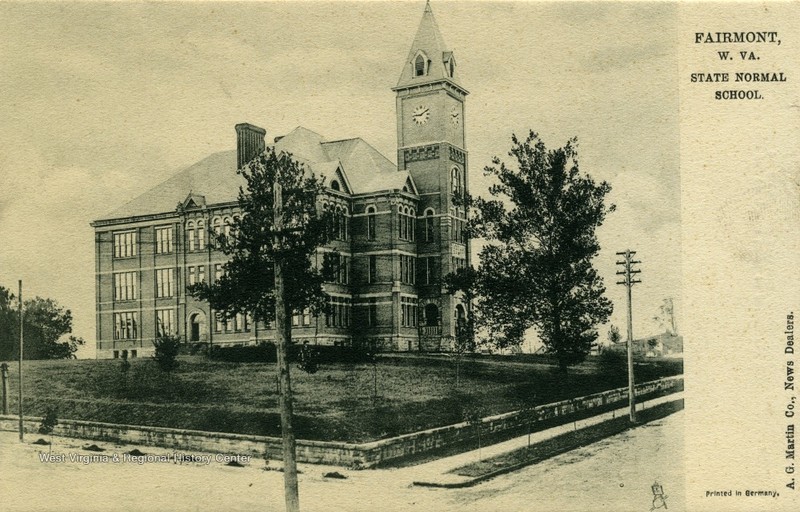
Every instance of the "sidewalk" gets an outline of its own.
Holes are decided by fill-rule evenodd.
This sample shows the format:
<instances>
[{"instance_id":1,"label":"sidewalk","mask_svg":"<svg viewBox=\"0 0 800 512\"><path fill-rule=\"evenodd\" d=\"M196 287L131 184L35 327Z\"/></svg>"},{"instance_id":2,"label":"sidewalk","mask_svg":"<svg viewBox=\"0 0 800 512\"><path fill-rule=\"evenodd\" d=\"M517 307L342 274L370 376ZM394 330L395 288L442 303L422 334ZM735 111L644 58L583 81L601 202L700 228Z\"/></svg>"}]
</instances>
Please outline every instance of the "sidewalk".
<instances>
[{"instance_id":1,"label":"sidewalk","mask_svg":"<svg viewBox=\"0 0 800 512\"><path fill-rule=\"evenodd\" d=\"M433 483L439 485L462 484L474 479L470 477L460 476L449 472L467 464L513 451L528 446L528 436L524 435L507 441L487 446L474 450L443 458L408 468L413 470L413 481L408 483ZM629 408L626 406L603 414L540 431L531 434L530 441L532 445L565 433L600 423L611 419L629 414ZM666 395L637 405L637 411L663 403L679 400L684 398L683 392Z\"/></svg>"}]
</instances>

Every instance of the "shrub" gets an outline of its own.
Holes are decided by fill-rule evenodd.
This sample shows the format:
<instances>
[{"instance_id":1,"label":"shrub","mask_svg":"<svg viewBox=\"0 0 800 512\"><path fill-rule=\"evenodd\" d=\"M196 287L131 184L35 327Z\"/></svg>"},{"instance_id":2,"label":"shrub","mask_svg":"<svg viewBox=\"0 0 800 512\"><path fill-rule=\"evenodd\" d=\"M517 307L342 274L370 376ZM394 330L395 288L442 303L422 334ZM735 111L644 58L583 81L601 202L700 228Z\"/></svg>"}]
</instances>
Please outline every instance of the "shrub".
<instances>
[{"instance_id":1,"label":"shrub","mask_svg":"<svg viewBox=\"0 0 800 512\"><path fill-rule=\"evenodd\" d=\"M51 434L58 423L57 416L57 411L55 407L51 406L47 406L45 414L42 420L38 430L39 434L47 435Z\"/></svg>"},{"instance_id":2,"label":"shrub","mask_svg":"<svg viewBox=\"0 0 800 512\"><path fill-rule=\"evenodd\" d=\"M178 365L177 357L180 349L180 338L176 336L162 335L157 338L154 342L155 351L153 357L162 371L169 373L176 369Z\"/></svg>"},{"instance_id":3,"label":"shrub","mask_svg":"<svg viewBox=\"0 0 800 512\"><path fill-rule=\"evenodd\" d=\"M319 370L320 354L316 348L305 343L300 349L297 355L297 364L299 369L309 374L314 374Z\"/></svg>"}]
</instances>

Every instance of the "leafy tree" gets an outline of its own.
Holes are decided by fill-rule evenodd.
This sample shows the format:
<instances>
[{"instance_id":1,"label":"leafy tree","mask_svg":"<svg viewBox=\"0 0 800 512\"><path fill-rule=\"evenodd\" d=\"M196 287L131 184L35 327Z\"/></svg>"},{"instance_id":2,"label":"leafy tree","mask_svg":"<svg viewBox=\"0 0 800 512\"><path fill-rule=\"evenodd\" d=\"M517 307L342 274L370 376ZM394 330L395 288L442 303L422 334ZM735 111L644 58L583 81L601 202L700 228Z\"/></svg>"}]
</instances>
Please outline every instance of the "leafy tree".
<instances>
[{"instance_id":1,"label":"leafy tree","mask_svg":"<svg viewBox=\"0 0 800 512\"><path fill-rule=\"evenodd\" d=\"M621 340L621 334L618 327L614 325L611 325L607 334L607 337L612 346L616 344Z\"/></svg>"},{"instance_id":2,"label":"leafy tree","mask_svg":"<svg viewBox=\"0 0 800 512\"><path fill-rule=\"evenodd\" d=\"M656 316L652 318L669 334L675 336L677 335L677 327L675 319L673 299L671 298L665 298L663 301Z\"/></svg>"},{"instance_id":3,"label":"leafy tree","mask_svg":"<svg viewBox=\"0 0 800 512\"><path fill-rule=\"evenodd\" d=\"M461 363L465 354L473 352L476 347L476 321L474 309L472 305L475 299L475 295L477 276L476 271L471 266L457 269L456 271L445 276L444 281L445 287L450 294L460 293L467 307L464 319L457 322L454 332L453 348L456 364L456 387L460 386L460 371Z\"/></svg>"},{"instance_id":4,"label":"leafy tree","mask_svg":"<svg viewBox=\"0 0 800 512\"><path fill-rule=\"evenodd\" d=\"M65 340L61 339L72 332L72 316L71 311L60 306L55 300L36 297L23 302L24 342L24 359L74 359L78 346L85 344L83 339L70 335ZM7 289L0 285L0 361L18 358L19 342L19 326L16 297Z\"/></svg>"},{"instance_id":5,"label":"leafy tree","mask_svg":"<svg viewBox=\"0 0 800 512\"><path fill-rule=\"evenodd\" d=\"M261 154L237 172L246 180L246 188L240 188L238 202L241 215L233 219L229 235L209 233L217 248L229 258L221 278L212 284L201 282L188 287L188 291L195 297L208 302L215 311L230 319L239 314L251 313L256 321L271 322L275 320L275 263L279 258L284 265L285 307L287 314L310 307L315 313L322 311L326 302L321 283L332 274L331 261L335 258L326 258L326 266L322 269L314 268L312 257L317 249L328 241L330 217L317 211L317 198L323 189L321 181L285 152L278 153L272 148L268 148ZM282 187L283 229L279 235L274 228L274 184L276 180Z\"/></svg>"},{"instance_id":6,"label":"leafy tree","mask_svg":"<svg viewBox=\"0 0 800 512\"><path fill-rule=\"evenodd\" d=\"M332 263L339 258L326 258L322 270L313 265L313 257L317 249L328 241L331 231L332 217L319 210L317 199L324 189L321 181L285 152L276 153L274 148L268 148L237 172L246 180L246 188L239 189L238 202L241 215L233 221L230 234L211 237L221 251L229 257L222 278L211 284L199 283L189 287L189 292L197 298L208 301L218 313L230 318L239 313L252 313L254 321L276 321L283 445L285 494L287 510L299 510L294 434L292 428L292 393L286 352L291 339L291 323L285 320L293 314L308 308L318 314L325 305L322 282L332 275Z\"/></svg>"},{"instance_id":7,"label":"leafy tree","mask_svg":"<svg viewBox=\"0 0 800 512\"><path fill-rule=\"evenodd\" d=\"M490 192L494 199L467 199L476 212L470 224L471 235L485 238L487 244L481 249L475 289L479 298L480 319L492 334L494 343L500 347L521 344L526 329L534 327L550 353L555 354L562 372L585 359L598 335L596 325L606 322L612 311L612 304L604 295L606 287L591 262L600 249L595 232L615 206L605 206L604 199L611 186L605 182L598 183L579 171L576 149L577 139L570 139L563 148L548 150L535 132L531 132L523 142L513 135L510 156L516 160L516 166L508 166L496 156L483 172L497 179Z\"/></svg>"}]
</instances>

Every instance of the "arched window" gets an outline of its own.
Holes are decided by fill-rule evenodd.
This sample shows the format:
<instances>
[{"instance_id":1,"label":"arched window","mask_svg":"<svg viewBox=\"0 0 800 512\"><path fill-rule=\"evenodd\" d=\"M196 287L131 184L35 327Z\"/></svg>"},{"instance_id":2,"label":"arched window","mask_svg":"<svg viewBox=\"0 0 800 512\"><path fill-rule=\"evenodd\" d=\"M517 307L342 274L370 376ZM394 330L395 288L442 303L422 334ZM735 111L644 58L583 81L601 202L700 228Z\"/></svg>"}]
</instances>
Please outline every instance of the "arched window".
<instances>
[{"instance_id":1,"label":"arched window","mask_svg":"<svg viewBox=\"0 0 800 512\"><path fill-rule=\"evenodd\" d=\"M342 207L341 236L341 240L348 240L348 212L346 207Z\"/></svg>"},{"instance_id":2,"label":"arched window","mask_svg":"<svg viewBox=\"0 0 800 512\"><path fill-rule=\"evenodd\" d=\"M457 195L461 195L461 175L460 170L456 167L454 167L451 172L451 180L452 190L453 194Z\"/></svg>"},{"instance_id":3,"label":"arched window","mask_svg":"<svg viewBox=\"0 0 800 512\"><path fill-rule=\"evenodd\" d=\"M340 186L338 181L336 180L332 180L330 185L332 190L338 191L340 190Z\"/></svg>"},{"instance_id":4,"label":"arched window","mask_svg":"<svg viewBox=\"0 0 800 512\"><path fill-rule=\"evenodd\" d=\"M398 208L398 238L401 239L404 237L404 218L405 220L404 211L404 207L400 206Z\"/></svg>"},{"instance_id":5,"label":"arched window","mask_svg":"<svg viewBox=\"0 0 800 512\"><path fill-rule=\"evenodd\" d=\"M335 235L338 239L343 240L345 239L344 234L344 219L343 208L340 206L336 206L335 211Z\"/></svg>"},{"instance_id":6,"label":"arched window","mask_svg":"<svg viewBox=\"0 0 800 512\"><path fill-rule=\"evenodd\" d=\"M203 220L197 220L197 250L201 250L205 249L206 243L205 245L206 236L205 225Z\"/></svg>"},{"instance_id":7,"label":"arched window","mask_svg":"<svg viewBox=\"0 0 800 512\"><path fill-rule=\"evenodd\" d=\"M465 309L461 304L458 304L455 309L454 316L454 325L456 329L456 333L458 333L458 330L464 327L466 322Z\"/></svg>"},{"instance_id":8,"label":"arched window","mask_svg":"<svg viewBox=\"0 0 800 512\"><path fill-rule=\"evenodd\" d=\"M425 213L425 241L430 242L434 241L434 211L431 209L427 209Z\"/></svg>"},{"instance_id":9,"label":"arched window","mask_svg":"<svg viewBox=\"0 0 800 512\"><path fill-rule=\"evenodd\" d=\"M230 236L231 224L231 218L229 217L225 217L223 223L223 233L225 237L229 237Z\"/></svg>"},{"instance_id":10,"label":"arched window","mask_svg":"<svg viewBox=\"0 0 800 512\"><path fill-rule=\"evenodd\" d=\"M376 211L373 206L369 206L366 210L367 216L367 238L370 240L374 240L376 237L376 217L375 213Z\"/></svg>"},{"instance_id":11,"label":"arched window","mask_svg":"<svg viewBox=\"0 0 800 512\"><path fill-rule=\"evenodd\" d=\"M196 251L196 238L195 225L193 221L189 221L186 225L187 245L189 251Z\"/></svg>"},{"instance_id":12,"label":"arched window","mask_svg":"<svg viewBox=\"0 0 800 512\"><path fill-rule=\"evenodd\" d=\"M413 241L415 238L415 220L416 216L414 208L408 210L408 228L407 239Z\"/></svg>"},{"instance_id":13,"label":"arched window","mask_svg":"<svg viewBox=\"0 0 800 512\"><path fill-rule=\"evenodd\" d=\"M221 235L222 231L222 219L219 217L215 217L217 218L213 219L211 227L215 236ZM216 239L213 237L209 237L209 243L212 247L216 247Z\"/></svg>"},{"instance_id":14,"label":"arched window","mask_svg":"<svg viewBox=\"0 0 800 512\"><path fill-rule=\"evenodd\" d=\"M434 304L427 304L424 309L426 326L437 326L439 323L439 314L438 307Z\"/></svg>"},{"instance_id":15,"label":"arched window","mask_svg":"<svg viewBox=\"0 0 800 512\"><path fill-rule=\"evenodd\" d=\"M423 54L418 54L414 62L414 77L423 76L425 73L425 59Z\"/></svg>"}]
</instances>

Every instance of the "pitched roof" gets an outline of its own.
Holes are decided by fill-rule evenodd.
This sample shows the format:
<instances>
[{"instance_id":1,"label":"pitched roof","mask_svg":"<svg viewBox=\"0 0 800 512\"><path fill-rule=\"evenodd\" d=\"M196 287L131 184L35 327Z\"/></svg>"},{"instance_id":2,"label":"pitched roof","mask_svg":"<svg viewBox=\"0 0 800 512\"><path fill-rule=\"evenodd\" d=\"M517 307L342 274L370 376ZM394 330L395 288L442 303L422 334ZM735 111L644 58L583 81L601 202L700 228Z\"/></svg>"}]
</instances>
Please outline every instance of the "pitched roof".
<instances>
[{"instance_id":1,"label":"pitched roof","mask_svg":"<svg viewBox=\"0 0 800 512\"><path fill-rule=\"evenodd\" d=\"M408 180L413 181L407 171L398 171L396 165L362 139L358 138L327 142L321 135L302 127L298 127L272 144L276 151L284 151L289 153L318 176L324 176L326 185L341 171L346 189L355 194L402 189ZM175 211L177 204L184 201L190 193L196 196L203 196L207 205L236 201L239 187L246 184L244 179L236 173L237 153L233 150L213 154L180 172L101 218L103 220L171 212Z\"/></svg>"},{"instance_id":2,"label":"pitched roof","mask_svg":"<svg viewBox=\"0 0 800 512\"><path fill-rule=\"evenodd\" d=\"M207 204L220 203L235 200L238 194L238 188L245 183L243 178L235 173L237 161L237 152L233 150L213 154L181 171L132 200L126 203L102 218L107 219L123 218L151 214L166 213L175 211L177 204L185 199L189 193L205 196Z\"/></svg>"},{"instance_id":3,"label":"pitched roof","mask_svg":"<svg viewBox=\"0 0 800 512\"><path fill-rule=\"evenodd\" d=\"M435 19L429 2L427 2L421 21L405 62L396 88L434 81L447 80L459 85L458 73L456 67L451 78L446 64L453 56L452 52L448 50ZM414 76L414 62L419 52L423 52L430 61L427 74L419 77Z\"/></svg>"}]
</instances>

